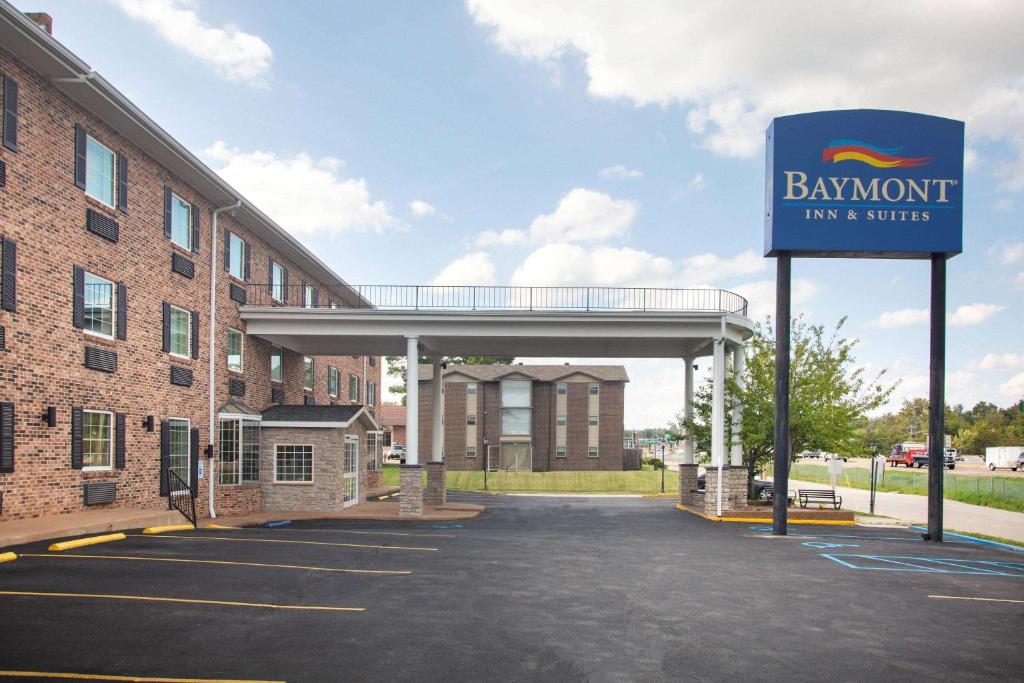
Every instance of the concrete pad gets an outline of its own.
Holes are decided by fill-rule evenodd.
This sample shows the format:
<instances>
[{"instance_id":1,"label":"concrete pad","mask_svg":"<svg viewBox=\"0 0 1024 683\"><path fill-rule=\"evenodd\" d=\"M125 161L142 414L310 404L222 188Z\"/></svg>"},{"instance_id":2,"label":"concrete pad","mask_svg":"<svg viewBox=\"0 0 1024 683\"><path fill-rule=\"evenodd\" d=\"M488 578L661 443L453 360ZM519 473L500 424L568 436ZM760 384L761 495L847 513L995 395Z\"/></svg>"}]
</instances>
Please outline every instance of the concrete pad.
<instances>
[{"instance_id":1,"label":"concrete pad","mask_svg":"<svg viewBox=\"0 0 1024 683\"><path fill-rule=\"evenodd\" d=\"M158 510L147 510L131 508L112 508L114 509L91 510L47 517L0 522L0 548L56 538L61 538L180 523L183 519L178 511Z\"/></svg>"},{"instance_id":2,"label":"concrete pad","mask_svg":"<svg viewBox=\"0 0 1024 683\"><path fill-rule=\"evenodd\" d=\"M348 520L403 521L410 518L400 516L400 502L389 499L385 501L371 501L336 512L308 511L265 511L246 515L219 517L215 520L200 521L199 528L206 528L214 524L238 527L281 520L343 519ZM424 505L424 514L412 521L449 521L470 519L477 516L487 508L481 505L449 502L443 505Z\"/></svg>"}]
</instances>

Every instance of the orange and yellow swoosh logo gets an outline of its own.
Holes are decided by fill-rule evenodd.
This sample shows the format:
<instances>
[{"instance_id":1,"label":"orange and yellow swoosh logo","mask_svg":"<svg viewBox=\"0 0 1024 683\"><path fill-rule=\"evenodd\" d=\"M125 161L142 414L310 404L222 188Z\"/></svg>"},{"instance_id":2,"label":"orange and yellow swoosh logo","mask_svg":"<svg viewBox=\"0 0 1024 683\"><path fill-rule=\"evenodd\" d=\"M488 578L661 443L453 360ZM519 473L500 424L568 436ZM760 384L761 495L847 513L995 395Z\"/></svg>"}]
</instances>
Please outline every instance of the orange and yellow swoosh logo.
<instances>
[{"instance_id":1,"label":"orange and yellow swoosh logo","mask_svg":"<svg viewBox=\"0 0 1024 683\"><path fill-rule=\"evenodd\" d=\"M858 161L877 168L911 168L923 166L931 162L933 157L907 157L898 155L902 148L882 148L856 140L834 140L822 152L822 161L837 163L844 161Z\"/></svg>"}]
</instances>

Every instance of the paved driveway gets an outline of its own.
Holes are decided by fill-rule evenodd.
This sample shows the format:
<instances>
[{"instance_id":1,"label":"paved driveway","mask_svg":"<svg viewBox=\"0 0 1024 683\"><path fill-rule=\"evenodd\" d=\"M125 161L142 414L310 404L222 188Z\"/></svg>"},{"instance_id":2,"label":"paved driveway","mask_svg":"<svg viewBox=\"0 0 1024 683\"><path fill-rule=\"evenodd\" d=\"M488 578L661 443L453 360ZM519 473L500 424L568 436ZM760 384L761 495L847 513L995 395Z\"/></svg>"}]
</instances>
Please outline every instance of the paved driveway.
<instances>
[{"instance_id":1,"label":"paved driveway","mask_svg":"<svg viewBox=\"0 0 1024 683\"><path fill-rule=\"evenodd\" d=\"M458 494L458 500L487 503L489 510L477 519L450 524L305 521L273 528L176 532L51 553L42 545L15 548L20 559L0 565L0 668L5 672L52 672L174 678L316 681L368 680L463 681L803 680L1014 679L1024 668L1024 651L1016 634L1024 632L1024 555L964 542L932 546L903 531L794 526L794 537L772 539L761 525L711 523L677 510L666 500L515 497Z\"/></svg>"}]
</instances>

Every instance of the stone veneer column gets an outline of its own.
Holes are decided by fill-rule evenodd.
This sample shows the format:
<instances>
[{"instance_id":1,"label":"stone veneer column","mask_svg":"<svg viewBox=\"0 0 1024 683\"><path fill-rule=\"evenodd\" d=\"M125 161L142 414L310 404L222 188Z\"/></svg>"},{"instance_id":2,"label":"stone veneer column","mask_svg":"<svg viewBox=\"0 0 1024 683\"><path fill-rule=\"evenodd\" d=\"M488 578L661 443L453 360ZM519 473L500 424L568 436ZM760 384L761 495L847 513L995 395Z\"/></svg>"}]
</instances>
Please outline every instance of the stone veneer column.
<instances>
[{"instance_id":1,"label":"stone veneer column","mask_svg":"<svg viewBox=\"0 0 1024 683\"><path fill-rule=\"evenodd\" d=\"M698 509L703 509L703 496L697 492L698 488L698 464L679 464L680 503L685 506Z\"/></svg>"},{"instance_id":2,"label":"stone veneer column","mask_svg":"<svg viewBox=\"0 0 1024 683\"><path fill-rule=\"evenodd\" d=\"M400 487L401 491L400 502L400 517L421 517L423 513L423 483L422 479L423 467L417 464L400 465Z\"/></svg>"},{"instance_id":3,"label":"stone veneer column","mask_svg":"<svg viewBox=\"0 0 1024 683\"><path fill-rule=\"evenodd\" d=\"M731 498L730 509L737 509L746 507L748 498L748 469L744 466L734 466L728 468L727 474L724 472L726 480L726 492L729 492Z\"/></svg>"},{"instance_id":4,"label":"stone veneer column","mask_svg":"<svg viewBox=\"0 0 1024 683\"><path fill-rule=\"evenodd\" d=\"M723 481L722 502L722 509L723 515L728 512L746 507L747 495L747 471L745 467L731 467L727 465L722 468ZM717 488L718 472L717 467L709 466L706 471L706 483L704 507L704 511L707 516L717 516Z\"/></svg>"},{"instance_id":5,"label":"stone veneer column","mask_svg":"<svg viewBox=\"0 0 1024 683\"><path fill-rule=\"evenodd\" d=\"M427 485L423 497L423 503L426 505L442 505L446 503L446 464L443 462L426 462L427 480Z\"/></svg>"}]
</instances>

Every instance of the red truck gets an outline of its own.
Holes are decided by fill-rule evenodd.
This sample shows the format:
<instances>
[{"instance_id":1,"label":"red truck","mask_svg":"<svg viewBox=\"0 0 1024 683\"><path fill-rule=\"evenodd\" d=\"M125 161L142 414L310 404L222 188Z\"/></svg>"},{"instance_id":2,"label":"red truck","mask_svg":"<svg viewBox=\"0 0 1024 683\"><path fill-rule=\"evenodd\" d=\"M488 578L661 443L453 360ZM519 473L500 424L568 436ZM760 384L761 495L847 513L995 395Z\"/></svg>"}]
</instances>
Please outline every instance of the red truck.
<instances>
[{"instance_id":1,"label":"red truck","mask_svg":"<svg viewBox=\"0 0 1024 683\"><path fill-rule=\"evenodd\" d=\"M909 468L913 467L920 468L927 466L929 458L927 444L918 442L904 442L893 446L886 460L887 464L894 467L902 464ZM951 470L955 468L956 456L956 450L946 446L944 450L944 466Z\"/></svg>"}]
</instances>

